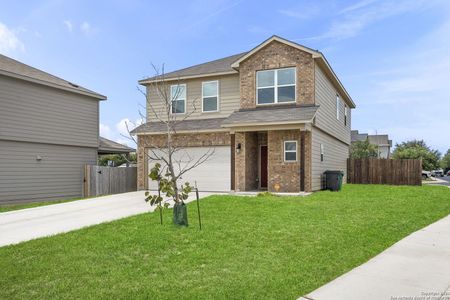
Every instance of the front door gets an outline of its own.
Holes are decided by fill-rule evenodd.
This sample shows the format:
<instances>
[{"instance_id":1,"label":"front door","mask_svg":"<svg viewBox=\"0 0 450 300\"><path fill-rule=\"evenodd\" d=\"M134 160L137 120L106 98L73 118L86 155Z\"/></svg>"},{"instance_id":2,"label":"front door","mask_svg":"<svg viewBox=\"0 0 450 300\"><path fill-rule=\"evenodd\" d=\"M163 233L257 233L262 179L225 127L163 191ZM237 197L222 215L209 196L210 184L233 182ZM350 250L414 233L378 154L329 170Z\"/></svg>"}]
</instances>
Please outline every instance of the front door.
<instances>
[{"instance_id":1,"label":"front door","mask_svg":"<svg viewBox=\"0 0 450 300\"><path fill-rule=\"evenodd\" d=\"M261 146L260 149L260 187L263 188L267 188L268 184L268 147L266 146Z\"/></svg>"}]
</instances>

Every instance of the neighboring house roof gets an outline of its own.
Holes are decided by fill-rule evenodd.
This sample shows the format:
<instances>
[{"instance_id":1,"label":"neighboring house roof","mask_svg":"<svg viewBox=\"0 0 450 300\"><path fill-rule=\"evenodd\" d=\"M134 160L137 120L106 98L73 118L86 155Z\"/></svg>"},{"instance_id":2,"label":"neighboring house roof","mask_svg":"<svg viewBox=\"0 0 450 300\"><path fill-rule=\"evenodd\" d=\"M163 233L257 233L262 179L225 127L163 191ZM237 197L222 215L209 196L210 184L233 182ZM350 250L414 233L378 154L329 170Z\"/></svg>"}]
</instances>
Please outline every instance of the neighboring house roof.
<instances>
[{"instance_id":1,"label":"neighboring house roof","mask_svg":"<svg viewBox=\"0 0 450 300\"><path fill-rule=\"evenodd\" d=\"M213 131L219 131L222 129L221 126L222 122L227 118L215 118L211 119L200 119L196 120L188 119L190 120L177 121L174 123L174 127L177 132L190 132ZM167 131L166 124L161 122L150 122L142 125L131 131L131 134L148 133L163 133Z\"/></svg>"},{"instance_id":2,"label":"neighboring house roof","mask_svg":"<svg viewBox=\"0 0 450 300\"><path fill-rule=\"evenodd\" d=\"M319 106L293 106L288 107L272 107L269 109L261 109L261 108L237 111L233 113L222 123L222 127L234 127L241 126L260 125L283 124L295 124L312 122Z\"/></svg>"},{"instance_id":3,"label":"neighboring house roof","mask_svg":"<svg viewBox=\"0 0 450 300\"><path fill-rule=\"evenodd\" d=\"M362 133L361 134L357 131L359 130L352 130L351 133L351 142L362 141L364 141L368 138L368 134Z\"/></svg>"},{"instance_id":4,"label":"neighboring house roof","mask_svg":"<svg viewBox=\"0 0 450 300\"><path fill-rule=\"evenodd\" d=\"M368 139L370 144L374 144L380 146L389 146L390 143L389 142L388 135L368 135Z\"/></svg>"},{"instance_id":5,"label":"neighboring house roof","mask_svg":"<svg viewBox=\"0 0 450 300\"><path fill-rule=\"evenodd\" d=\"M184 79L193 77L206 76L218 75L231 74L237 74L237 71L232 68L231 65L232 63L242 56L248 52L243 53L237 54L223 58L200 64L189 67L164 74L164 77L160 76L155 76L139 81L140 84L144 84L149 83L155 81L167 80L172 79Z\"/></svg>"},{"instance_id":6,"label":"neighboring house roof","mask_svg":"<svg viewBox=\"0 0 450 300\"><path fill-rule=\"evenodd\" d=\"M97 93L55 76L30 66L15 60L6 56L0 54L0 75L2 75L17 78L28 81L53 87L85 95L101 100L106 100L106 96Z\"/></svg>"},{"instance_id":7,"label":"neighboring house roof","mask_svg":"<svg viewBox=\"0 0 450 300\"><path fill-rule=\"evenodd\" d=\"M164 74L164 78L161 76L155 76L139 81L140 84L147 84L163 80L180 80L189 78L202 77L210 75L232 74L237 73L235 70L239 69L239 64L247 58L271 42L276 41L283 43L309 53L317 60L318 64L325 72L334 84L338 87L338 91L346 101L350 107L355 108L356 106L354 102L338 78L323 54L319 51L315 50L285 39L275 35L272 36L248 52L245 52L198 65Z\"/></svg>"},{"instance_id":8,"label":"neighboring house roof","mask_svg":"<svg viewBox=\"0 0 450 300\"><path fill-rule=\"evenodd\" d=\"M137 151L134 149L129 147L113 141L100 136L99 138L99 142L98 153L101 154L118 154L134 152Z\"/></svg>"}]
</instances>

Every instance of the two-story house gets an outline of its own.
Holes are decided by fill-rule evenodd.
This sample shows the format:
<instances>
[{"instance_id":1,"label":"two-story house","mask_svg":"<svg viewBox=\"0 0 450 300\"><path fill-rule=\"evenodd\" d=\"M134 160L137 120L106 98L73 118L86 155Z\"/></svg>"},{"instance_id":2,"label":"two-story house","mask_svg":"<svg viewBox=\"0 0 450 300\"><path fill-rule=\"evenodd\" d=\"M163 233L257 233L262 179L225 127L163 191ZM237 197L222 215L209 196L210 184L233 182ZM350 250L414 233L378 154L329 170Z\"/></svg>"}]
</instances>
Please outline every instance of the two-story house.
<instances>
[{"instance_id":1,"label":"two-story house","mask_svg":"<svg viewBox=\"0 0 450 300\"><path fill-rule=\"evenodd\" d=\"M99 101L106 100L104 96L73 83L0 54L0 205L23 202L44 201L78 197L82 197L83 169L84 164L96 164L99 145Z\"/></svg>"},{"instance_id":2,"label":"two-story house","mask_svg":"<svg viewBox=\"0 0 450 300\"><path fill-rule=\"evenodd\" d=\"M197 181L200 191L249 191L258 189L283 192L315 191L322 188L322 173L327 170L346 170L346 161L349 154L351 119L351 109L356 106L322 53L274 35L250 51L165 74L165 81L172 84L169 92L174 94L171 112L182 115L191 114L177 129L176 144L194 158L211 147L215 148L214 156L202 165L190 171L183 179L190 182ZM148 178L149 169L154 162L146 160L146 153L153 147L163 148L165 144L164 126L155 116L162 106L162 99L152 86L159 76L138 81L147 88L148 103L152 104L152 109L147 108L147 122L133 131L138 137L138 189L151 189L156 187ZM195 98L201 102L195 112L189 111Z\"/></svg>"}]
</instances>

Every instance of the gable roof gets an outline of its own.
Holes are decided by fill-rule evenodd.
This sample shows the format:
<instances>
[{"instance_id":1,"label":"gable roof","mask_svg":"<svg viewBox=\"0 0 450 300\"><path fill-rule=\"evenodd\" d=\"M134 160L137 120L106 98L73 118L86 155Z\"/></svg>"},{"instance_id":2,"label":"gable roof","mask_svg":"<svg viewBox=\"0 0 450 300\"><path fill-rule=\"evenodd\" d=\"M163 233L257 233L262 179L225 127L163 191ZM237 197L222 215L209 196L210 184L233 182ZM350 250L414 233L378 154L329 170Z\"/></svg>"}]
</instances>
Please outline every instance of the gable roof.
<instances>
[{"instance_id":1,"label":"gable roof","mask_svg":"<svg viewBox=\"0 0 450 300\"><path fill-rule=\"evenodd\" d=\"M95 98L101 100L106 100L106 96L99 94L88 89L82 87L58 77L50 74L43 71L30 66L8 57L0 54L0 75L8 76L48 86L81 94Z\"/></svg>"},{"instance_id":2,"label":"gable roof","mask_svg":"<svg viewBox=\"0 0 450 300\"><path fill-rule=\"evenodd\" d=\"M275 35L264 41L260 44L235 61L231 66L236 69L239 69L239 64L252 55L270 43L276 41L298 49L311 54L313 58L324 71L329 78L337 88L340 95L342 95L344 99L351 108L355 108L356 106L354 102L340 81L323 54L319 51L307 47L280 37Z\"/></svg>"},{"instance_id":3,"label":"gable roof","mask_svg":"<svg viewBox=\"0 0 450 300\"><path fill-rule=\"evenodd\" d=\"M161 76L156 76L145 79L139 81L139 83L144 85L154 82L165 80L182 80L192 78L203 77L217 75L233 74L237 72L240 63L258 51L265 46L274 41L280 42L311 54L314 59L337 88L339 93L351 108L355 108L356 106L354 102L338 78L323 54L319 51L307 47L280 37L275 35L273 35L249 51L212 61L164 74L164 78Z\"/></svg>"},{"instance_id":4,"label":"gable roof","mask_svg":"<svg viewBox=\"0 0 450 300\"><path fill-rule=\"evenodd\" d=\"M156 81L174 79L184 79L202 76L202 77L218 75L233 74L237 74L237 71L231 67L231 64L242 56L248 52L244 52L219 59L196 65L164 74L164 78L161 76L155 76L145 79L139 81L140 84L144 84L149 83Z\"/></svg>"},{"instance_id":5,"label":"gable roof","mask_svg":"<svg viewBox=\"0 0 450 300\"><path fill-rule=\"evenodd\" d=\"M121 144L103 137L99 136L99 142L98 153L101 154L111 154L126 153L135 152L136 150L127 146Z\"/></svg>"},{"instance_id":6,"label":"gable roof","mask_svg":"<svg viewBox=\"0 0 450 300\"><path fill-rule=\"evenodd\" d=\"M351 133L351 141L354 142L359 141L363 141L367 140L368 136L368 134L366 133L359 133L359 131L357 130L352 130Z\"/></svg>"}]
</instances>

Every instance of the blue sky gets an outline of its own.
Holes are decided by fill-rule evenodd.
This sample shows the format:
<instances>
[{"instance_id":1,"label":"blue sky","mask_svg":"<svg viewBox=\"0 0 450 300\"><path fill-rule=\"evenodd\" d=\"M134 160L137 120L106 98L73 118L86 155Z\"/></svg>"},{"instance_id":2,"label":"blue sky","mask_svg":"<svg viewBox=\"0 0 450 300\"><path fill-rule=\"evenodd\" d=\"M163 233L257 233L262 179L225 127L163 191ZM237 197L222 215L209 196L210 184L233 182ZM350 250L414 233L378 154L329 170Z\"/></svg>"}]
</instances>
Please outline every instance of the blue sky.
<instances>
[{"instance_id":1,"label":"blue sky","mask_svg":"<svg viewBox=\"0 0 450 300\"><path fill-rule=\"evenodd\" d=\"M432 147L444 152L450 147L450 0L407 1L402 0L318 1L227 1L223 0L195 1L5 1L0 1L0 52L26 63L106 95L109 99L101 104L101 134L121 142L129 142L120 135L126 132L124 124L127 120L134 122L139 119L139 111L145 100L137 89L137 80L153 74L151 64L160 65L164 63L168 71L249 50L274 33L323 52L358 106L353 112L352 128L371 133L388 133L395 143L414 138L423 139Z\"/></svg>"}]
</instances>

